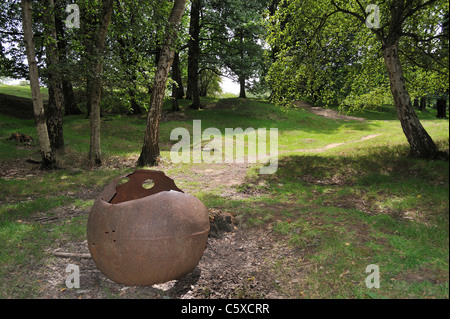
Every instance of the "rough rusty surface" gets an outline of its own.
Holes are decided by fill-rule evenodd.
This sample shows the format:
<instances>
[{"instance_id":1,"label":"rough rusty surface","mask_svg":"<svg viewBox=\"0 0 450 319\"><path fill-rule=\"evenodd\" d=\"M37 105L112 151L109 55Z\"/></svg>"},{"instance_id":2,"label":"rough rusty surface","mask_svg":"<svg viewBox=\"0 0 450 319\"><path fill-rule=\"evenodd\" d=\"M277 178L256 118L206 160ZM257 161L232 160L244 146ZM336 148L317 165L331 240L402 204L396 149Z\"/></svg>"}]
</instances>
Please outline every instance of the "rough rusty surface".
<instances>
[{"instance_id":1,"label":"rough rusty surface","mask_svg":"<svg viewBox=\"0 0 450 319\"><path fill-rule=\"evenodd\" d=\"M139 170L134 173L117 179L104 189L96 201L91 211L88 222L87 238L89 250L96 265L107 277L118 283L133 286L148 286L181 278L194 270L201 258L206 247L210 227L207 209L200 200L193 196L184 193L176 187L175 183L161 172L144 170ZM150 189L143 188L142 183L149 179L154 181L154 186ZM124 177L130 179L127 183L117 186Z\"/></svg>"},{"instance_id":2,"label":"rough rusty surface","mask_svg":"<svg viewBox=\"0 0 450 319\"><path fill-rule=\"evenodd\" d=\"M112 204L118 204L124 202L142 198L159 193L159 192L172 190L180 192L184 192L176 186L173 180L168 177L161 171L141 170L137 170L131 174L118 179L118 181L124 178L129 178L128 182L115 186L116 190L112 199L108 201ZM143 188L143 183L148 180L152 180L154 182L154 186L149 189ZM117 182L112 184L117 185Z\"/></svg>"}]
</instances>

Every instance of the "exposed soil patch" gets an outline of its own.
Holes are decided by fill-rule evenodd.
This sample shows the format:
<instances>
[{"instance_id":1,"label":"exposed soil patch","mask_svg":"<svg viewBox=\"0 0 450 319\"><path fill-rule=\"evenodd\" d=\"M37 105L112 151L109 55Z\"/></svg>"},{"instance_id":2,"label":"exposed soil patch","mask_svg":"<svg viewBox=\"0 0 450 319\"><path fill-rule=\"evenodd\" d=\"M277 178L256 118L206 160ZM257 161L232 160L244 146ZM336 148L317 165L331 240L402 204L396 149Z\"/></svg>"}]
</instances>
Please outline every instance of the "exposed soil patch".
<instances>
[{"instance_id":1,"label":"exposed soil patch","mask_svg":"<svg viewBox=\"0 0 450 319\"><path fill-rule=\"evenodd\" d=\"M161 122L178 121L184 121L192 119L184 112L173 112L169 110L163 110L162 113L161 118Z\"/></svg>"},{"instance_id":2,"label":"exposed soil patch","mask_svg":"<svg viewBox=\"0 0 450 319\"><path fill-rule=\"evenodd\" d=\"M338 111L330 109L325 109L321 107L316 107L309 103L310 102L302 101L294 101L293 104L296 107L305 109L319 116L320 116L332 119L343 120L350 120L355 121L364 122L367 121L363 118L354 117L341 114Z\"/></svg>"}]
</instances>

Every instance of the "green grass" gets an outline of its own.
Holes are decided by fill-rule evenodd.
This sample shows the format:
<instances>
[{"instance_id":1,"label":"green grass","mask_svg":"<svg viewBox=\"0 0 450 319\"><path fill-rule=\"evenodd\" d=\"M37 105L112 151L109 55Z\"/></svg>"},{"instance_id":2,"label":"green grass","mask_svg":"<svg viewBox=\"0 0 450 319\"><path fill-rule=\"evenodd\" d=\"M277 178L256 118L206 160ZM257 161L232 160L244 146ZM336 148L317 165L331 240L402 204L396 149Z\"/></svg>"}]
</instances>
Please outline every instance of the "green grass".
<instances>
[{"instance_id":1,"label":"green grass","mask_svg":"<svg viewBox=\"0 0 450 319\"><path fill-rule=\"evenodd\" d=\"M12 95L16 96L30 99L32 98L31 94L31 90L29 86L18 86L12 85L0 84L0 93L5 94ZM41 92L43 95L43 99L48 99L48 89L44 87L41 87Z\"/></svg>"},{"instance_id":2,"label":"green grass","mask_svg":"<svg viewBox=\"0 0 450 319\"><path fill-rule=\"evenodd\" d=\"M448 162L426 162L406 157L407 149L406 145L379 150L366 145L351 149L353 154L342 156L343 151L330 152L323 156L299 155L286 156L281 159L278 172L266 179L266 196L283 201L289 213L278 212L271 219L273 231L301 251L302 259L309 266L306 278L296 289L308 298L365 298L374 293L364 286L365 267L370 264L380 265L382 279L381 288L375 292L379 296L391 298L448 298L448 257L449 253L448 228ZM251 183L256 185L261 177Z\"/></svg>"},{"instance_id":3,"label":"green grass","mask_svg":"<svg viewBox=\"0 0 450 319\"><path fill-rule=\"evenodd\" d=\"M160 137L163 162L169 176L187 175L182 187L188 187L209 207L233 213L240 227L260 228L272 232L280 242L291 245L297 254L278 258L272 269L280 283L279 290L293 298L448 298L448 266L449 246L448 233L449 171L448 162L417 160L408 157L408 144L393 109L387 107L381 112L368 111L357 115L367 119L365 123L326 119L298 109L284 109L258 99L204 99L205 109L198 111L184 110L187 120L161 122ZM28 158L39 159L39 150L33 121L0 115L0 168L9 168L8 174L0 176L0 298L27 298L40 296L42 286L37 279L27 276L28 272L41 266L48 252L64 243L84 240L88 212L92 204L92 194L99 191L114 178L133 170L143 139L146 118L111 115L102 124L102 149L106 166L93 170L85 164L89 148L89 121L82 116L71 116L64 119L66 153L57 156L61 169L50 172L33 171L13 173L17 163ZM259 164L248 170L246 181L235 189L243 193L254 192L255 195L237 201L221 196L224 187L206 189L192 174L190 164L170 164L170 149L177 141L170 141L170 133L174 128L185 127L192 133L192 119L202 120L202 128L215 127L224 132L226 128L278 128L280 156L278 171L272 175L258 175ZM449 121L435 119L431 111L419 113L422 123L441 149L448 149ZM368 264L379 264L381 275L381 289L369 289L364 286L365 269ZM59 219L53 223L40 223L38 216L57 217L60 207L83 210L84 214ZM6 138L18 131L35 137L31 146L19 146ZM374 133L382 136L356 143L348 143L321 153L307 152L333 143L352 142ZM301 273L302 280L289 286L291 273ZM180 101L185 108L190 101Z\"/></svg>"}]
</instances>

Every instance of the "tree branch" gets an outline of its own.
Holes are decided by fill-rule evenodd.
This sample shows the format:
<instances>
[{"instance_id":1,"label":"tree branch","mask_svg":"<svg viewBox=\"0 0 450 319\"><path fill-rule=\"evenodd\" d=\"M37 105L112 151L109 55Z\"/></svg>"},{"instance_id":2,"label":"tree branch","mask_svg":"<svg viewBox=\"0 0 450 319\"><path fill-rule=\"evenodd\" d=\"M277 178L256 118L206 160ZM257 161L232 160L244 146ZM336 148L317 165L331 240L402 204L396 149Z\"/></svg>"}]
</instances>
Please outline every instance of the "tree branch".
<instances>
[{"instance_id":1,"label":"tree branch","mask_svg":"<svg viewBox=\"0 0 450 319\"><path fill-rule=\"evenodd\" d=\"M337 12L341 12L355 17L359 20L364 24L366 23L367 16L366 18L365 14L365 10L361 3L357 0L358 4L360 7L364 15L362 16L352 11L347 10L342 8L338 6L334 0L330 0L335 7ZM382 28L378 29L372 28L370 29L382 42L384 36Z\"/></svg>"},{"instance_id":2,"label":"tree branch","mask_svg":"<svg viewBox=\"0 0 450 319\"><path fill-rule=\"evenodd\" d=\"M432 4L438 0L430 0L426 2L421 4L414 8L408 11L404 16L402 20L402 22L404 21L409 17L410 17L423 8Z\"/></svg>"},{"instance_id":3,"label":"tree branch","mask_svg":"<svg viewBox=\"0 0 450 319\"><path fill-rule=\"evenodd\" d=\"M444 37L443 33L429 38L420 38L417 34L410 32L403 32L402 31L401 36L411 37L410 38L414 39L416 43L423 42L429 42L436 39L440 39Z\"/></svg>"},{"instance_id":4,"label":"tree branch","mask_svg":"<svg viewBox=\"0 0 450 319\"><path fill-rule=\"evenodd\" d=\"M348 14L353 16L360 20L361 22L365 23L366 19L365 17L361 16L356 13L342 8L337 5L334 0L331 0L332 4L334 5L338 12L340 12Z\"/></svg>"}]
</instances>

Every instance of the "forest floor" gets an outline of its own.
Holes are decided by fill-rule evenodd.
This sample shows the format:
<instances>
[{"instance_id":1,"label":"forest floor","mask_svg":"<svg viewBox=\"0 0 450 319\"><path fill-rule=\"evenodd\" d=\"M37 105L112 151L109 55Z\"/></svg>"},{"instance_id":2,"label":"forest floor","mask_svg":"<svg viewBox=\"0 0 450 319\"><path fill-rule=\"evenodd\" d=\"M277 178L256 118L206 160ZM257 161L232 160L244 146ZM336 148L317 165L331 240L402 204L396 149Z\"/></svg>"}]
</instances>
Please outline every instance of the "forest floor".
<instances>
[{"instance_id":1,"label":"forest floor","mask_svg":"<svg viewBox=\"0 0 450 319\"><path fill-rule=\"evenodd\" d=\"M208 207L211 223L211 232L205 252L196 269L183 279L148 287L129 287L115 283L102 274L88 255L86 236L86 222L93 203L103 188L114 179L135 169L145 122L143 118L112 115L102 122L102 145L105 156L102 168L90 168L86 163L89 135L89 121L82 116L65 118L66 153L59 155L60 170L45 173L25 159L38 159L39 154L36 140L30 146L6 140L14 131L35 136L32 120L0 115L0 298L196 298L448 298L448 188L448 162L415 160L407 157L407 144L392 109L351 115L363 119L328 117L301 109L280 109L269 103L255 100L230 99L204 101L205 109L200 112L186 110L174 116L166 113L161 128L162 159L158 166L151 168L163 171L184 191L197 197ZM260 163L175 164L170 161L170 132L177 127L192 129L192 119L201 119L203 128L212 127L277 127L279 131L279 166L275 175L258 175ZM441 149L448 150L448 120L437 120L430 114L422 113L422 122ZM367 289L365 268L370 264L380 265L381 289ZM66 288L67 268L71 263L80 267L80 289ZM72 253L74 257L58 257L62 253Z\"/></svg>"}]
</instances>

